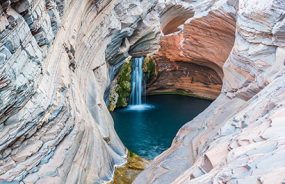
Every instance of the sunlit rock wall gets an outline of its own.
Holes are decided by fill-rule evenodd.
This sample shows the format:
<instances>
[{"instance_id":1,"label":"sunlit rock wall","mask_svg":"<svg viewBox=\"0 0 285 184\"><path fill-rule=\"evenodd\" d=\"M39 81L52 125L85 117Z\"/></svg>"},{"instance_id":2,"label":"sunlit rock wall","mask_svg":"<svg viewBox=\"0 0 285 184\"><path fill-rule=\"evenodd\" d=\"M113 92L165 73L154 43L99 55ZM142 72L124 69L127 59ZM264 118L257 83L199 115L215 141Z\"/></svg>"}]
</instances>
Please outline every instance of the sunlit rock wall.
<instances>
[{"instance_id":1,"label":"sunlit rock wall","mask_svg":"<svg viewBox=\"0 0 285 184\"><path fill-rule=\"evenodd\" d=\"M101 1L81 0L68 0L60 1L48 0L20 1L15 0L11 1L1 1L0 6L0 132L0 183L6 181L22 181L26 183L102 183L112 179L115 164L125 163L126 150L114 131L113 121L109 113L104 100L104 95L122 62L129 54L136 55L145 55L156 50L160 32L158 16L154 8L156 1L122 0L105 0Z\"/></svg>"},{"instance_id":2,"label":"sunlit rock wall","mask_svg":"<svg viewBox=\"0 0 285 184\"><path fill-rule=\"evenodd\" d=\"M230 53L235 40L236 17L235 2L228 2L214 5L209 1L186 2L182 1L175 2L170 1L162 5L164 9L160 16L161 18L161 27L164 34L161 38L160 44L161 48L154 55L158 62L158 70L160 75L155 82L148 89L148 93L167 92L178 92L191 93L200 96L211 98L217 98L221 92L223 75L222 68Z\"/></svg>"},{"instance_id":3,"label":"sunlit rock wall","mask_svg":"<svg viewBox=\"0 0 285 184\"><path fill-rule=\"evenodd\" d=\"M285 118L285 68L285 52L284 48L285 32L285 2L281 0L251 0L227 1L211 1L210 10L220 6L227 12L236 9L236 27L235 42L232 50L223 68L224 74L222 94L213 102L211 106L193 120L183 126L178 133L169 149L154 159L151 166L138 176L134 183L196 183L241 183L245 184L260 183L285 183L285 177L285 143L285 128L284 124ZM222 21L230 22L228 17ZM195 4L196 0L188 2Z\"/></svg>"}]
</instances>

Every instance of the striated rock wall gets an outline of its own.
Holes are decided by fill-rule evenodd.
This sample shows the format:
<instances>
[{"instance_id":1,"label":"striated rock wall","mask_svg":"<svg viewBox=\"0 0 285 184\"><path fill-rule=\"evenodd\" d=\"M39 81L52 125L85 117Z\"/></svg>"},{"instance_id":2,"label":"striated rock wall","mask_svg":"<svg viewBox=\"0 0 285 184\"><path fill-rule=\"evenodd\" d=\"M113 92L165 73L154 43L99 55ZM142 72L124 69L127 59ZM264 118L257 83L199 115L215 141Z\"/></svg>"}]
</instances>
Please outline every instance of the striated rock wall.
<instances>
[{"instance_id":1,"label":"striated rock wall","mask_svg":"<svg viewBox=\"0 0 285 184\"><path fill-rule=\"evenodd\" d=\"M207 109L193 120L184 125L179 131L174 139L171 147L159 156L155 158L150 167L137 177L134 183L244 183L266 183L285 183L284 171L285 165L284 157L285 149L284 145L285 131L284 123L285 117L285 82L285 52L284 48L285 30L285 2L281 0L262 1L258 0L231 0L229 1L213 1L212 8L222 6L226 12L236 9L236 33L234 46L223 68L224 74L222 94ZM229 17L222 21L230 22Z\"/></svg>"},{"instance_id":2,"label":"striated rock wall","mask_svg":"<svg viewBox=\"0 0 285 184\"><path fill-rule=\"evenodd\" d=\"M161 92L176 92L182 90L200 96L211 98L215 98L220 94L222 85L223 73L222 68L230 53L235 40L236 17L235 2L226 2L222 5L217 4L213 5L207 1L192 2L188 3L184 2L178 3L166 3L164 11L161 15L162 29L165 35L161 37L160 43L161 49L155 53L158 63L158 69L161 74L155 83L149 87L148 93ZM177 17L182 22L176 21ZM177 28L180 24L180 32Z\"/></svg>"},{"instance_id":3,"label":"striated rock wall","mask_svg":"<svg viewBox=\"0 0 285 184\"><path fill-rule=\"evenodd\" d=\"M48 0L14 0L12 1L0 1L0 119L0 182L51 183L103 183L112 179L114 166L126 162L126 150L114 131L113 122L105 103L108 96L111 82L116 76L122 65L122 61L129 56L138 57L155 51L158 47L161 27L166 35L161 40L161 49L157 54L162 64L171 65L171 71L179 74L184 81L190 79L188 73L198 72L195 84L207 78L205 73L209 74L208 82L218 87L224 75L222 93L212 105L195 119L182 127L173 142L172 147L156 158L148 169L138 176L135 183L227 183L284 183L284 116L284 81L285 5L283 0L212 0L182 0L153 1L141 0L66 0L62 1ZM180 32L172 34L173 31L179 30L177 20L185 20L190 17ZM179 16L174 16L175 10L180 10ZM199 88L204 90L205 84L200 84Z\"/></svg>"},{"instance_id":4,"label":"striated rock wall","mask_svg":"<svg viewBox=\"0 0 285 184\"><path fill-rule=\"evenodd\" d=\"M112 180L114 165L125 163L126 150L114 131L113 122L105 103L104 98L105 91L109 88L110 81L114 78L121 65L122 61L130 55L143 55L156 50L160 32L157 12L153 10L156 2L125 0L121 1L115 0L92 1L88 0L69 0L61 1L47 0L0 1L0 71L0 182L21 181L28 183L101 183Z\"/></svg>"},{"instance_id":5,"label":"striated rock wall","mask_svg":"<svg viewBox=\"0 0 285 184\"><path fill-rule=\"evenodd\" d=\"M172 93L186 95L195 95L201 97L207 98L214 99L221 93L222 84L222 80L215 71L211 68L191 63L187 62L179 61L169 61L168 59L164 59L159 57L153 56L157 62L156 73L159 73L156 77L152 82L147 85L147 93L149 94Z\"/></svg>"}]
</instances>

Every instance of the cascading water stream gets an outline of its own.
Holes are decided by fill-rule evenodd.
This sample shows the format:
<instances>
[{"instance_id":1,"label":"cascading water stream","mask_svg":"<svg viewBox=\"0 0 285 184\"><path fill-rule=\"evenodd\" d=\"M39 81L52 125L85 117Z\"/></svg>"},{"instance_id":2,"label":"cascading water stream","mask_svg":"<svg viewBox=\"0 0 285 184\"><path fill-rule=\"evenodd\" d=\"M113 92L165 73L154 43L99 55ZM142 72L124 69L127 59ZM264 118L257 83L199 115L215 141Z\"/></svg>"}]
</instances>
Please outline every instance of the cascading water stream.
<instances>
[{"instance_id":1,"label":"cascading water stream","mask_svg":"<svg viewBox=\"0 0 285 184\"><path fill-rule=\"evenodd\" d=\"M142 105L142 93L143 85L142 87L143 81L143 77L142 66L144 58L145 57L141 57L139 58L135 58L134 62L132 64L132 70L133 68L132 76L132 90L130 98L130 104L133 105Z\"/></svg>"},{"instance_id":2,"label":"cascading water stream","mask_svg":"<svg viewBox=\"0 0 285 184\"><path fill-rule=\"evenodd\" d=\"M133 62L132 63L132 89L130 97L130 102L129 109L132 110L145 110L151 107L150 105L144 104L146 102L143 102L142 98L144 93L145 87L145 83L143 79L143 74L142 67L144 59L144 57L139 57L141 58L135 58Z\"/></svg>"}]
</instances>

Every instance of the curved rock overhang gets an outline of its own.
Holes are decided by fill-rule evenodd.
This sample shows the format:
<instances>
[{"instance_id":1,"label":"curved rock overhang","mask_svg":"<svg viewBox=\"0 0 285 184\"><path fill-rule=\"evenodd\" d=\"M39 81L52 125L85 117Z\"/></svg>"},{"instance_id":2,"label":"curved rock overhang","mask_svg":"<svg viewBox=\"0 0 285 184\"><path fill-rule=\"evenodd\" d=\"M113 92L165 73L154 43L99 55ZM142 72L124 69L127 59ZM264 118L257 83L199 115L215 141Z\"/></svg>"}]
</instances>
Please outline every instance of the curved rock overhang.
<instances>
[{"instance_id":1,"label":"curved rock overhang","mask_svg":"<svg viewBox=\"0 0 285 184\"><path fill-rule=\"evenodd\" d=\"M169 3L171 4L166 4L161 14L160 15L161 29L164 35L166 35L179 31L179 29L178 27L183 24L184 24L184 22L193 16L195 12L194 13L194 8L188 4L184 3L178 4L173 4Z\"/></svg>"},{"instance_id":2,"label":"curved rock overhang","mask_svg":"<svg viewBox=\"0 0 285 184\"><path fill-rule=\"evenodd\" d=\"M156 82L148 88L148 93L156 92L182 90L188 91L196 95L210 98L214 98L218 97L221 91L223 76L224 76L222 67L230 54L235 41L236 21L234 10L229 12L226 7L220 6L221 7L214 8L199 14L199 9L196 7L196 16L187 20L185 23L180 26L181 30L177 32L162 36L159 43L160 47L159 51L154 54L154 56L158 62L158 69L161 76L157 78ZM170 5L168 4L164 9L161 15L162 29L168 29L167 26L172 23L171 16L176 17L183 15L185 17L194 15L195 11L193 6L180 5L174 4ZM201 80L203 77L198 77L197 72L202 76L208 72L208 79ZM183 70L182 68L190 67L190 63L194 64L192 68L197 70ZM205 67L203 71L198 69L195 65ZM182 80L173 81L171 80L179 78ZM216 80L211 80L211 79L219 78Z\"/></svg>"}]
</instances>

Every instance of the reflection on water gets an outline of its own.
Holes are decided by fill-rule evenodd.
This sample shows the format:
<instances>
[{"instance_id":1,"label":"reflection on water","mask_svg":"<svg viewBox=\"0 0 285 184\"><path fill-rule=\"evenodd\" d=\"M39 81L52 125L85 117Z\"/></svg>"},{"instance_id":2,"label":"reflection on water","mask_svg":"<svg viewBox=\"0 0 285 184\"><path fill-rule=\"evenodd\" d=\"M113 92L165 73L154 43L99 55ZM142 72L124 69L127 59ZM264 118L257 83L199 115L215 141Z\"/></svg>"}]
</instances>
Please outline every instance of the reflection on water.
<instances>
[{"instance_id":1,"label":"reflection on water","mask_svg":"<svg viewBox=\"0 0 285 184\"><path fill-rule=\"evenodd\" d=\"M180 127L192 119L210 105L211 101L202 99L194 98L186 96L170 95L158 95L156 96L148 96L147 99L148 104L143 104L138 106L134 105L131 105L126 108L116 110L112 113L115 123L115 128L119 136L126 147L141 156L152 159L171 146L172 141Z\"/></svg>"}]
</instances>

